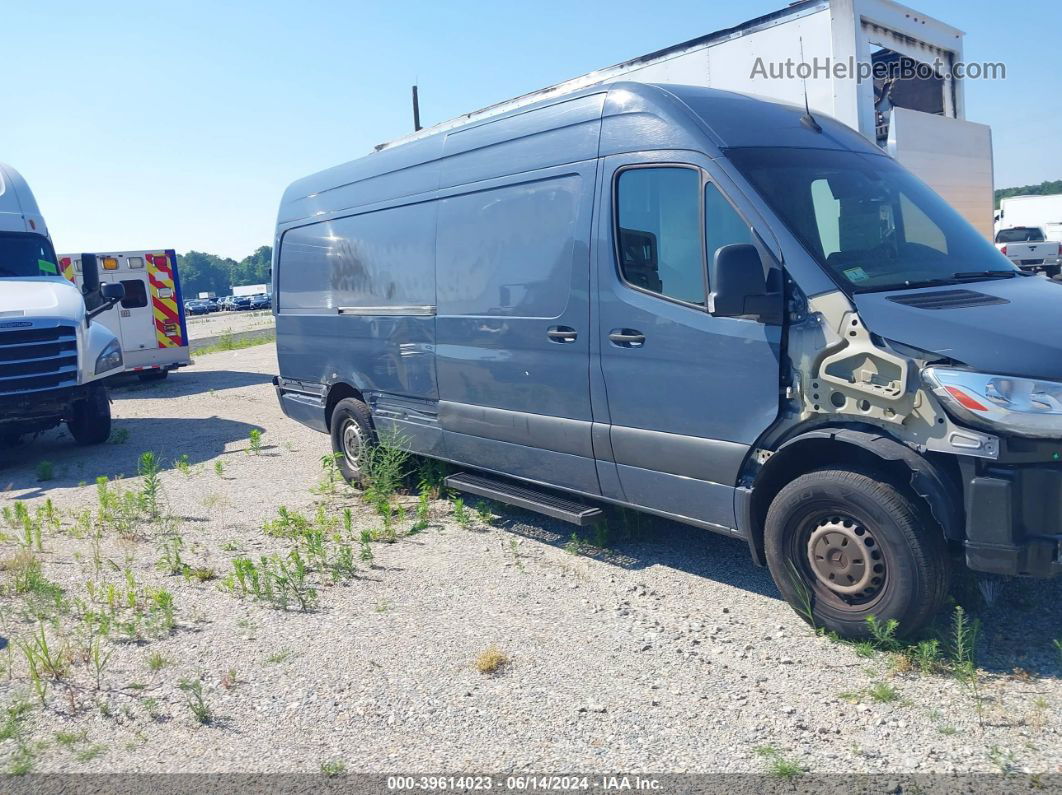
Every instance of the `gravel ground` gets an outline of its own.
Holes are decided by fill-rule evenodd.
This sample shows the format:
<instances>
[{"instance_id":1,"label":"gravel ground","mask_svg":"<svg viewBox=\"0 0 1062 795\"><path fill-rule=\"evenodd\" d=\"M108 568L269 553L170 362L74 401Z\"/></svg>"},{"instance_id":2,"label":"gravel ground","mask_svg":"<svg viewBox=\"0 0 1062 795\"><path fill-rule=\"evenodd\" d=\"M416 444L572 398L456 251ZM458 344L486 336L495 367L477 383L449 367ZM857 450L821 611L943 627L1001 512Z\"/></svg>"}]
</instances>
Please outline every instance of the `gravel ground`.
<instances>
[{"instance_id":1,"label":"gravel ground","mask_svg":"<svg viewBox=\"0 0 1062 795\"><path fill-rule=\"evenodd\" d=\"M328 761L352 771L692 771L762 772L786 759L815 772L1062 772L1060 655L1052 640L1062 637L1058 608L1062 582L1005 582L989 607L968 580L964 600L983 622L976 692L949 675L904 672L893 654L869 653L816 635L781 601L766 571L754 567L738 541L649 518L606 550L572 545L572 527L497 506L492 523L458 524L451 503L435 501L429 528L391 543L372 543L373 566L360 561L353 579L320 587L315 611L278 610L226 590L222 583L234 557L287 553L294 542L262 532L280 505L311 516L319 503L331 518L350 508L354 533L381 527L382 520L353 492L314 493L328 439L282 417L270 382L276 352L271 345L202 357L163 383L115 391L113 444L79 449L59 430L0 456L0 502L9 509L20 500L33 511L48 498L62 515L62 530L45 529L39 559L46 577L93 609L86 583L92 581L99 602L108 582L124 590L128 570L142 596L161 586L174 595L176 626L172 632L103 644L114 651L100 677L81 658L40 703L28 680L25 656L13 642L1 653L0 704L31 703L21 720L0 723L0 765L43 771L317 771ZM73 526L79 510L96 510L95 477L131 475L143 450L156 450L168 467L183 454L188 463L162 473L162 505L172 518L141 527L136 541L106 531L97 548ZM25 642L37 626L27 597L11 594L18 545L11 530L0 551L5 566L0 635ZM163 529L181 533L185 563L218 574L206 582L166 575L156 566ZM84 644L75 605L45 629L52 646ZM200 680L211 723L198 724L179 681ZM474 663L491 646L508 659L495 673L480 673ZM260 455L248 453L251 429L263 431ZM37 481L45 461L51 462L54 479ZM136 478L120 482L119 488L140 489ZM167 664L152 671L151 655Z\"/></svg>"},{"instance_id":2,"label":"gravel ground","mask_svg":"<svg viewBox=\"0 0 1062 795\"><path fill-rule=\"evenodd\" d=\"M218 312L206 315L187 316L188 334L190 340L195 341L219 336L224 333L236 333L245 331L270 329L274 328L274 317L269 310L265 311Z\"/></svg>"}]
</instances>

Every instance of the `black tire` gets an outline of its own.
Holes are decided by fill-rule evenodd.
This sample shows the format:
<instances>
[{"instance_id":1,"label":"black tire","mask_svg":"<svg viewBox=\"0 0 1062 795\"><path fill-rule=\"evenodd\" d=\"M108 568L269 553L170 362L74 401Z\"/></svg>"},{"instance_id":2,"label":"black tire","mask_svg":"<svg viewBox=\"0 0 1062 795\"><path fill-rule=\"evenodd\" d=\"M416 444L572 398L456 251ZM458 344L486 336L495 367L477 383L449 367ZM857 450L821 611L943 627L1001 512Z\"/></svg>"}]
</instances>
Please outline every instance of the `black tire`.
<instances>
[{"instance_id":1,"label":"black tire","mask_svg":"<svg viewBox=\"0 0 1062 795\"><path fill-rule=\"evenodd\" d=\"M339 401L333 410L330 423L332 447L339 471L348 483L360 487L363 483L363 475L361 468L365 450L376 444L377 439L368 405L355 398L347 398ZM354 439L349 434L356 435L356 455L353 446Z\"/></svg>"},{"instance_id":2,"label":"black tire","mask_svg":"<svg viewBox=\"0 0 1062 795\"><path fill-rule=\"evenodd\" d=\"M69 430L78 445L91 445L103 443L111 436L111 416L109 398L105 388L101 385L93 388L84 399L75 401L72 418L66 422Z\"/></svg>"},{"instance_id":3,"label":"black tire","mask_svg":"<svg viewBox=\"0 0 1062 795\"><path fill-rule=\"evenodd\" d=\"M150 383L165 380L169 374L169 370L163 369L156 370L142 371L137 374L139 380L143 383Z\"/></svg>"},{"instance_id":4,"label":"black tire","mask_svg":"<svg viewBox=\"0 0 1062 795\"><path fill-rule=\"evenodd\" d=\"M848 638L861 638L870 635L867 620L872 615L878 622L897 621L899 635L913 635L933 619L941 607L948 592L950 566L943 534L917 499L878 476L842 469L823 469L801 476L782 488L768 508L764 536L766 557L773 579L786 600L808 622Z\"/></svg>"}]
</instances>

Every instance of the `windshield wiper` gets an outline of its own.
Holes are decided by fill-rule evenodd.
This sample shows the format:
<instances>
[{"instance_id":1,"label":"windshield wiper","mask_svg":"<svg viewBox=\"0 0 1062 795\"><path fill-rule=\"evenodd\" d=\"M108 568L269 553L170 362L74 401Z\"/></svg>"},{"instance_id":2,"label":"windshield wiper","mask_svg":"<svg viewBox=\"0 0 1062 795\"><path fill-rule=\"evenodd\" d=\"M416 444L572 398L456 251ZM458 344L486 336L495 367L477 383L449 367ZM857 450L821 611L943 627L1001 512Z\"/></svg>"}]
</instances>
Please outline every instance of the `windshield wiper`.
<instances>
[{"instance_id":1,"label":"windshield wiper","mask_svg":"<svg viewBox=\"0 0 1062 795\"><path fill-rule=\"evenodd\" d=\"M958 272L953 274L953 278L957 280L973 280L989 278L998 278L1003 279L1015 277L1021 273L1020 271L1000 270L986 270L982 271Z\"/></svg>"},{"instance_id":2,"label":"windshield wiper","mask_svg":"<svg viewBox=\"0 0 1062 795\"><path fill-rule=\"evenodd\" d=\"M961 282L955 278L934 278L932 279L916 280L854 289L853 293L866 293L892 291L928 287L954 285Z\"/></svg>"}]
</instances>

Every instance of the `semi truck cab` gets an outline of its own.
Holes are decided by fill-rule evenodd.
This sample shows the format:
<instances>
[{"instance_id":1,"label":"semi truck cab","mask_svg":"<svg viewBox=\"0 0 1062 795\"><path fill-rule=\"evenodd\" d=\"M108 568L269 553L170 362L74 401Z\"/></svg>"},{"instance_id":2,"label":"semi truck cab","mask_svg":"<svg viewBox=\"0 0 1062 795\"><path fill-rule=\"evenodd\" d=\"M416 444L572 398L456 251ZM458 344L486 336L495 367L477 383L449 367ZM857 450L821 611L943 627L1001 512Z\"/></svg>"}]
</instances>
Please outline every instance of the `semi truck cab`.
<instances>
[{"instance_id":1,"label":"semi truck cab","mask_svg":"<svg viewBox=\"0 0 1062 795\"><path fill-rule=\"evenodd\" d=\"M93 444L105 441L110 435L110 402L102 379L123 370L122 350L114 334L93 319L120 301L124 293L121 285L101 285L94 255L83 255L84 289L80 290L62 273L43 217L25 180L11 167L0 163L0 443L10 447L25 435L45 431L65 421L77 444Z\"/></svg>"}]
</instances>

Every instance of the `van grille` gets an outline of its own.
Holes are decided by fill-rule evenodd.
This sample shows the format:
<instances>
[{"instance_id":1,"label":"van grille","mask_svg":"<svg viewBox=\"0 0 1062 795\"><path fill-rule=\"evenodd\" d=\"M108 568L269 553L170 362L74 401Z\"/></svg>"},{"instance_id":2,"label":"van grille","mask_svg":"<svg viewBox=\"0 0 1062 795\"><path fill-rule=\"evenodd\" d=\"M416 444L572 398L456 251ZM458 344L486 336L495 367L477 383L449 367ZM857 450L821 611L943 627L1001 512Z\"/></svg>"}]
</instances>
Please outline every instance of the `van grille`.
<instances>
[{"instance_id":1,"label":"van grille","mask_svg":"<svg viewBox=\"0 0 1062 795\"><path fill-rule=\"evenodd\" d=\"M76 385L77 379L78 358L76 328L72 325L59 325L51 328L0 330L0 396L13 396Z\"/></svg>"},{"instance_id":2,"label":"van grille","mask_svg":"<svg viewBox=\"0 0 1062 795\"><path fill-rule=\"evenodd\" d=\"M888 300L904 305L924 309L934 310L969 307L1010 303L1006 299L968 290L947 290L943 291L920 292L897 296L890 296Z\"/></svg>"}]
</instances>

